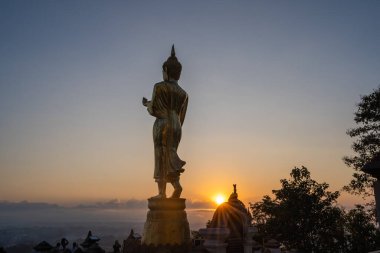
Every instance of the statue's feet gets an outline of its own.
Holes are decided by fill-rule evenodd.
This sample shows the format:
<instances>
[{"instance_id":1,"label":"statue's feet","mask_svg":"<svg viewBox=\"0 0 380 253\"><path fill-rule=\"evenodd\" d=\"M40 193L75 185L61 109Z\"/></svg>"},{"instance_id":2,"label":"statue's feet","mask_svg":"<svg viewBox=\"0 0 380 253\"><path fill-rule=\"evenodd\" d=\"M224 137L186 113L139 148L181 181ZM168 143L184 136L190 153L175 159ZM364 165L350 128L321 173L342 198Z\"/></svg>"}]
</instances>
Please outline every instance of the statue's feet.
<instances>
[{"instance_id":1,"label":"statue's feet","mask_svg":"<svg viewBox=\"0 0 380 253\"><path fill-rule=\"evenodd\" d=\"M172 194L171 198L179 198L182 192L182 186L180 184L179 179L170 183L173 185L174 190Z\"/></svg>"},{"instance_id":2,"label":"statue's feet","mask_svg":"<svg viewBox=\"0 0 380 253\"><path fill-rule=\"evenodd\" d=\"M164 194L159 194L151 198L154 199L162 199L166 198L166 195Z\"/></svg>"},{"instance_id":3,"label":"statue's feet","mask_svg":"<svg viewBox=\"0 0 380 253\"><path fill-rule=\"evenodd\" d=\"M178 188L174 190L172 195L171 198L180 198L180 196L182 192L182 188L181 186L178 190Z\"/></svg>"}]
</instances>

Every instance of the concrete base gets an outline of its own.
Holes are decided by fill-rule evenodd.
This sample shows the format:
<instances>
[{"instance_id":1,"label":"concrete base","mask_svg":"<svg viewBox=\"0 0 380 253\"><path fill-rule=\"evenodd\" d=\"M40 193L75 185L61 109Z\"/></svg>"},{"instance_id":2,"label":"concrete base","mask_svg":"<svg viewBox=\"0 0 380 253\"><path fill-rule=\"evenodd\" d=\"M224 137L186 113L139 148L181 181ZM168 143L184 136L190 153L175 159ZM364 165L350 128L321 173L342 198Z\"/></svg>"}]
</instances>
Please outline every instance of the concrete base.
<instances>
[{"instance_id":1,"label":"concrete base","mask_svg":"<svg viewBox=\"0 0 380 253\"><path fill-rule=\"evenodd\" d=\"M189 224L187 219L187 215L185 211L185 199L159 198L157 199L151 197L148 201L149 210L147 214L147 219L144 226L144 230L141 244L158 246L159 245L186 245L191 243L190 238L190 233Z\"/></svg>"},{"instance_id":2,"label":"concrete base","mask_svg":"<svg viewBox=\"0 0 380 253\"><path fill-rule=\"evenodd\" d=\"M253 245L258 246L256 245L258 243L253 240L253 236L257 234L258 232L257 228L254 226L250 226L247 228L246 239L245 237L244 248L244 253L253 253Z\"/></svg>"},{"instance_id":3,"label":"concrete base","mask_svg":"<svg viewBox=\"0 0 380 253\"><path fill-rule=\"evenodd\" d=\"M226 253L226 249L228 244L224 242L230 234L230 230L227 228L207 228L205 229L200 229L199 231L201 235L205 240L204 244L203 245L209 252L214 253Z\"/></svg>"}]
</instances>

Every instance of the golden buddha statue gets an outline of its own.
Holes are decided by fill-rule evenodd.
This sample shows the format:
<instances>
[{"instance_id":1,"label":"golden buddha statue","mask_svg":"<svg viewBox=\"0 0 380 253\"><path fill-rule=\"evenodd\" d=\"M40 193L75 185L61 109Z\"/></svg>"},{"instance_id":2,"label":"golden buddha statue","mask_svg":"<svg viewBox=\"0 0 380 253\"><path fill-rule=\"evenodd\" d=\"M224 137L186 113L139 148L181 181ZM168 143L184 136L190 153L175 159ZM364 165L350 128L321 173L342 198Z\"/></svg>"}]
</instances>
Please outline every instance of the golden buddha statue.
<instances>
[{"instance_id":1,"label":"golden buddha statue","mask_svg":"<svg viewBox=\"0 0 380 253\"><path fill-rule=\"evenodd\" d=\"M154 198L166 198L166 185L169 181L175 188L171 198L179 198L182 192L182 188L179 181L180 175L184 171L183 167L186 162L180 159L177 153L177 149L181 139L182 127L186 113L188 101L188 95L178 84L182 68L180 63L175 56L174 44L171 51L171 55L162 66L163 81L155 84L153 91L152 98L149 102L145 97L142 100L143 105L146 106L149 113L156 118L153 128L153 134L155 161L154 178L158 185L159 194Z\"/></svg>"}]
</instances>

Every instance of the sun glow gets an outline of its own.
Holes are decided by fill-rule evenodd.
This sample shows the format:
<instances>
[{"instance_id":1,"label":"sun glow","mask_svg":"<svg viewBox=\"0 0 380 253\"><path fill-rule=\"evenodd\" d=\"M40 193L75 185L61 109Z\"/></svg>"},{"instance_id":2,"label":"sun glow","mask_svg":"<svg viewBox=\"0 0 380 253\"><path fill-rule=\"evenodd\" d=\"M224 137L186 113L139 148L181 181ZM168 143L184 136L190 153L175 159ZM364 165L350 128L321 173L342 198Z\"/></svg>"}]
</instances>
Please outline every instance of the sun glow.
<instances>
[{"instance_id":1,"label":"sun glow","mask_svg":"<svg viewBox=\"0 0 380 253\"><path fill-rule=\"evenodd\" d=\"M222 195L220 194L216 196L214 200L215 200L215 202L219 205L225 202L225 197Z\"/></svg>"}]
</instances>

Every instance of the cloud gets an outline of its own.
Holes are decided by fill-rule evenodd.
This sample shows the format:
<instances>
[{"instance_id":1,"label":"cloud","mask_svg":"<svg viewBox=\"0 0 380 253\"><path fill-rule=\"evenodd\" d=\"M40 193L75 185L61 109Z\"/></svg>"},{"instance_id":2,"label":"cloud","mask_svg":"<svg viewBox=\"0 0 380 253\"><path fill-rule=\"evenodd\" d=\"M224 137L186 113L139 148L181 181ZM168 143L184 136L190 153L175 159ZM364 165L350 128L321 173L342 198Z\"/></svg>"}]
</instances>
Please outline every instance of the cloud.
<instances>
[{"instance_id":1,"label":"cloud","mask_svg":"<svg viewBox=\"0 0 380 253\"><path fill-rule=\"evenodd\" d=\"M56 204L47 203L41 202L30 202L26 201L16 202L0 201L0 211L16 211L21 210L19 211L38 210L57 209L62 208L64 208Z\"/></svg>"},{"instance_id":2,"label":"cloud","mask_svg":"<svg viewBox=\"0 0 380 253\"><path fill-rule=\"evenodd\" d=\"M106 210L111 209L147 209L147 200L130 199L125 201L121 201L117 199L111 199L111 200L103 202L88 203L76 205L71 207L64 207L57 204L52 203L36 202L30 202L26 201L16 202L0 201L0 212L5 211L23 211L59 209L102 209ZM215 205L213 202L203 201L198 201L186 200L186 205L187 209L215 209Z\"/></svg>"},{"instance_id":3,"label":"cloud","mask_svg":"<svg viewBox=\"0 0 380 253\"><path fill-rule=\"evenodd\" d=\"M208 201L197 201L187 200L186 203L187 208L192 209L215 209L215 203Z\"/></svg>"},{"instance_id":4,"label":"cloud","mask_svg":"<svg viewBox=\"0 0 380 253\"><path fill-rule=\"evenodd\" d=\"M74 208L87 209L139 209L146 208L147 206L147 201L145 200L140 200L132 199L125 201L120 201L117 199L112 199L112 200L105 202L99 202L87 204L80 204L74 207Z\"/></svg>"},{"instance_id":5,"label":"cloud","mask_svg":"<svg viewBox=\"0 0 380 253\"><path fill-rule=\"evenodd\" d=\"M147 200L142 200L132 199L124 201L121 201L117 199L112 199L112 200L104 202L100 202L85 204L80 204L74 207L75 208L86 209L146 209L147 207ZM213 202L203 201L197 201L187 200L186 203L186 207L189 209L215 209L215 205Z\"/></svg>"},{"instance_id":6,"label":"cloud","mask_svg":"<svg viewBox=\"0 0 380 253\"><path fill-rule=\"evenodd\" d=\"M115 198L109 201L85 204L69 207L49 203L24 201L20 202L14 202L0 201L0 227L13 226L50 226L60 224L95 224L100 221L105 224L115 222L139 222L142 224L146 221L147 205L147 200L142 200L132 199L124 201L120 201ZM215 207L212 202L193 201L187 200L187 206L186 210L188 215L188 219L190 223L196 229L203 227L207 220L211 219Z\"/></svg>"}]
</instances>

